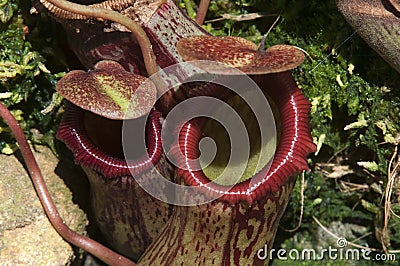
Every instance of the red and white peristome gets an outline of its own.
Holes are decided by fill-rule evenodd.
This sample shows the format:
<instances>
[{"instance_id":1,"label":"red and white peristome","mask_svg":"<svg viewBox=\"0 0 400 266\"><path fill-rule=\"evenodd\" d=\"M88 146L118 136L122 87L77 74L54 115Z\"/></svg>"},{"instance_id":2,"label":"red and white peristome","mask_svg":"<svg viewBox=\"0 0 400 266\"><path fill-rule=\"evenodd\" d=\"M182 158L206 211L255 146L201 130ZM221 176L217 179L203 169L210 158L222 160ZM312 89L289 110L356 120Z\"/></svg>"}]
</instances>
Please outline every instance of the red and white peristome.
<instances>
[{"instance_id":1,"label":"red and white peristome","mask_svg":"<svg viewBox=\"0 0 400 266\"><path fill-rule=\"evenodd\" d=\"M185 159L186 157L193 160L199 157L199 143L202 137L202 127L194 120L188 122L183 126L179 136L179 144L180 152L175 152L179 165L184 166L177 169L177 174L182 177L185 183L190 186L198 186L201 191L207 195L213 197L219 197L220 200L233 204L243 201L247 202L251 205L254 201L265 197L267 194L275 192L284 184L288 181L289 177L300 171L309 170L306 157L310 153L315 151L316 147L312 140L309 128L309 112L310 104L297 86L289 71L280 73L264 75L256 78L260 84L261 89L268 89L267 93L271 98L278 110L278 116L280 120L281 133L274 157L270 167L265 166L254 176L251 179L238 183L229 189L225 186L210 181L202 170L191 170L195 167ZM258 180L254 185L252 179ZM198 165L194 166L198 169Z\"/></svg>"},{"instance_id":2,"label":"red and white peristome","mask_svg":"<svg viewBox=\"0 0 400 266\"><path fill-rule=\"evenodd\" d=\"M152 167L157 164L162 154L160 113L154 110L150 113L146 128L146 135L147 153L133 162L127 161L121 158L111 156L98 147L92 142L85 127L84 116L86 111L72 104L68 104L61 124L57 133L57 138L63 141L71 149L74 154L75 162L82 166L87 167L99 172L104 176L109 178L134 174L138 174Z\"/></svg>"}]
</instances>

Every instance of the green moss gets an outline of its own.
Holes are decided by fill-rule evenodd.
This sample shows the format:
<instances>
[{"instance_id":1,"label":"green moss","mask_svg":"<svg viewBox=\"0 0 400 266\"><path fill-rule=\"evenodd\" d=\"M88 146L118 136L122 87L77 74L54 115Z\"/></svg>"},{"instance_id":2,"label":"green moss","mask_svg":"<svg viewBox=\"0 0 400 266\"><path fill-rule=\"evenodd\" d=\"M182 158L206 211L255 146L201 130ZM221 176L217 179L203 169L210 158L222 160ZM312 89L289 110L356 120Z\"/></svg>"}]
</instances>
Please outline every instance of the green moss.
<instances>
[{"instance_id":1,"label":"green moss","mask_svg":"<svg viewBox=\"0 0 400 266\"><path fill-rule=\"evenodd\" d=\"M18 1L0 1L0 45L1 49L0 58L0 99L8 108L14 112L19 112L17 119L32 142L45 143L53 147L53 139L55 131L55 122L59 120L56 112L58 109L56 105L51 112L43 113L41 111L51 104L56 78L46 67L46 60L42 53L46 51L45 47L40 47L37 51L32 45L30 37L46 38L45 34L39 37L35 34L36 28L34 24L38 22L39 18L28 17L26 8L28 8L24 2L20 4ZM10 153L14 151L13 147L15 142L12 136L8 130L0 130L0 150L4 153ZM31 133L33 128L38 129L40 133L36 134ZM0 123L0 129L8 128L4 123ZM27 30L33 31L30 35L25 35Z\"/></svg>"}]
</instances>

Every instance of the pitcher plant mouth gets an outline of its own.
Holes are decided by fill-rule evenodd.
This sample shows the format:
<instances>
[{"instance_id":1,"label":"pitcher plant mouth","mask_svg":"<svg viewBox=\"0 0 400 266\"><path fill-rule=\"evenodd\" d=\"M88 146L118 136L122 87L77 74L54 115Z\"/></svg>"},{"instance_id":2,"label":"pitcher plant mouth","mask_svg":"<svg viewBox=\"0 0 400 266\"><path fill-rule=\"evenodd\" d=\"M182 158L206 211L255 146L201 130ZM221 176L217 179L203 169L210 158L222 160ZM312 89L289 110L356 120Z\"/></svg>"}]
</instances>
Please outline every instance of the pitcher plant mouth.
<instances>
[{"instance_id":1,"label":"pitcher plant mouth","mask_svg":"<svg viewBox=\"0 0 400 266\"><path fill-rule=\"evenodd\" d=\"M129 121L108 119L84 110L70 103L67 103L65 112L57 134L57 138L65 143L74 154L75 162L82 166L90 168L109 178L138 174L151 168L159 161L163 153L161 139L161 124L160 120L161 114L157 111L153 109L150 113L146 122L143 117ZM122 123L138 123L138 137L142 136L146 140L145 145L140 151L147 151L147 154L138 154L134 157L128 159L124 158L122 143ZM142 133L144 122L146 125L146 130Z\"/></svg>"},{"instance_id":2,"label":"pitcher plant mouth","mask_svg":"<svg viewBox=\"0 0 400 266\"><path fill-rule=\"evenodd\" d=\"M230 138L229 133L223 128L222 124L213 119L208 119L204 122L203 126L197 125L202 128L203 135L211 138L215 141L217 148L217 152L212 163L208 164L202 157L198 158L202 170L205 175L214 182L221 185L232 185L243 182L250 179L254 174L258 172L270 162L276 149L276 144L280 142L275 138L277 130L279 132L280 124L276 125L274 121L280 121L278 114L275 110L274 120L270 124L270 135L264 136L268 140L262 141L262 133L258 121L251 108L239 95L236 94L227 98L226 103L237 111L245 126L248 137L248 156L235 156L229 160L233 152L230 146L235 145ZM229 118L229 112L221 113L228 120L223 123L230 123ZM238 172L243 172L238 179ZM239 180L234 180L230 177L235 177ZM242 165L245 168L240 171ZM232 167L228 166L230 161ZM214 112L220 112L218 109Z\"/></svg>"},{"instance_id":3,"label":"pitcher plant mouth","mask_svg":"<svg viewBox=\"0 0 400 266\"><path fill-rule=\"evenodd\" d=\"M194 165L188 162L183 154L192 159L200 157L199 144L208 129L196 119L190 121L185 124L179 134L179 145L180 152L176 152L179 165L176 173L182 177L186 185L199 187L206 196L217 197L223 201L233 204L244 201L251 205L254 201L265 197L269 194L276 192L282 186L288 182L289 177L300 171L309 170L306 157L310 153L315 151L316 147L312 140L309 129L309 113L310 103L301 92L290 73L286 72L253 77L276 108L275 116L278 120L278 143L271 163L268 158L261 169L256 169L256 174L252 176L242 177L233 186L221 184L212 181L214 173L208 169L196 170L199 165ZM235 181L238 177L232 176ZM216 167L211 164L210 168Z\"/></svg>"}]
</instances>

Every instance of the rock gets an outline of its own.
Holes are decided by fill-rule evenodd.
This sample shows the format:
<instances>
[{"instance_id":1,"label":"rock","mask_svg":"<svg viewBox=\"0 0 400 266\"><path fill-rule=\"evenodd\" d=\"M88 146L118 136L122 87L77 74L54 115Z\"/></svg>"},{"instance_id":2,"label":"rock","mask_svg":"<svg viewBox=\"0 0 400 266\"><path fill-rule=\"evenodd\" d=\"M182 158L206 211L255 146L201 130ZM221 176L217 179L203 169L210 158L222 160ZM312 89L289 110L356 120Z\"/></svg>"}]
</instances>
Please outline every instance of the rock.
<instances>
[{"instance_id":1,"label":"rock","mask_svg":"<svg viewBox=\"0 0 400 266\"><path fill-rule=\"evenodd\" d=\"M275 261L271 264L277 266L294 264L299 265L316 265L319 263L330 265L350 265L348 266L364 265L359 261L366 262L360 249L347 244L348 242L353 241L368 232L368 227L349 223L344 223L337 221L333 221L325 228L331 233L327 233L323 228L319 227L315 230L310 231L304 230L297 231L292 238L288 239L279 247L275 247L276 250L280 248L284 249L286 253L282 255L287 259L278 258L275 251ZM361 238L355 242L360 245L367 245ZM338 236L340 240L333 236L331 234ZM298 261L303 260L303 264Z\"/></svg>"},{"instance_id":2,"label":"rock","mask_svg":"<svg viewBox=\"0 0 400 266\"><path fill-rule=\"evenodd\" d=\"M10 156L0 155L0 265L70 265L77 255L71 245L64 241L53 228L47 218L40 203L26 170L15 155ZM85 213L73 201L73 196L70 189L56 172L60 172L62 176L69 175L83 175L80 171L73 168L63 167L63 171L59 171L59 159L45 146L35 146L36 150L34 153L51 194L63 219L70 228L81 234L85 234L85 228L88 222Z\"/></svg>"},{"instance_id":3,"label":"rock","mask_svg":"<svg viewBox=\"0 0 400 266\"><path fill-rule=\"evenodd\" d=\"M337 236L341 238L340 241L331 235L321 228L319 228L317 233L318 237L318 245L323 248L330 246L334 248L342 248L340 247L354 248L351 246L347 246L346 242L347 243L367 233L368 231L367 227L355 224L347 223L342 223L338 221L333 221L327 228L330 232ZM362 241L355 242L360 245L366 245L368 244ZM339 242L342 240L342 243Z\"/></svg>"}]
</instances>

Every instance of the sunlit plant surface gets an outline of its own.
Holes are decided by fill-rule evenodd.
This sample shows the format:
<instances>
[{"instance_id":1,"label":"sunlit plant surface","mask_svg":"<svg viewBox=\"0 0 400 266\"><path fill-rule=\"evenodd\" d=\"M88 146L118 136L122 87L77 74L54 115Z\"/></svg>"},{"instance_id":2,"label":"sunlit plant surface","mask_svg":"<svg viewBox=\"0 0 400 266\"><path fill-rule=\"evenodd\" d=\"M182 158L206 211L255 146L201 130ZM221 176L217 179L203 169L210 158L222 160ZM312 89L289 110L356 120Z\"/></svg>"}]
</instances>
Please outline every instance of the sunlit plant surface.
<instances>
[{"instance_id":1,"label":"sunlit plant surface","mask_svg":"<svg viewBox=\"0 0 400 266\"><path fill-rule=\"evenodd\" d=\"M258 43L279 15L279 20L268 35L266 42L267 46L278 44L291 44L305 50L310 56L303 65L295 70L296 79L312 104L311 113L312 135L319 148L318 152L310 158L311 172L305 173L303 185L300 177L285 215L282 220L275 244L277 248L306 248L328 247L318 238L322 229L315 221L318 220L332 232L338 222L347 228L346 235L340 235L357 244L379 249L400 250L400 220L396 215L400 215L400 183L398 174L387 172L396 166L397 157L389 169L389 163L400 140L400 75L376 54L347 24L338 11L333 0L326 1L286 0L224 1L211 1L204 27L215 35L241 36ZM0 99L13 111L32 143L47 144L54 149L57 142L54 137L62 110L61 99L55 92L54 87L57 79L70 69L83 68L71 56L59 26L45 17L29 15L30 2L24 1L5 0L0 3ZM13 139L4 123L0 123L0 151L8 155L17 150ZM392 212L385 232L384 200L385 190L390 176L397 177L391 192ZM197 7L197 2L187 0L179 3L192 17ZM303 212L300 228L293 232L286 231L298 225L302 208ZM304 203L302 205L301 186L303 186Z\"/></svg>"}]
</instances>

